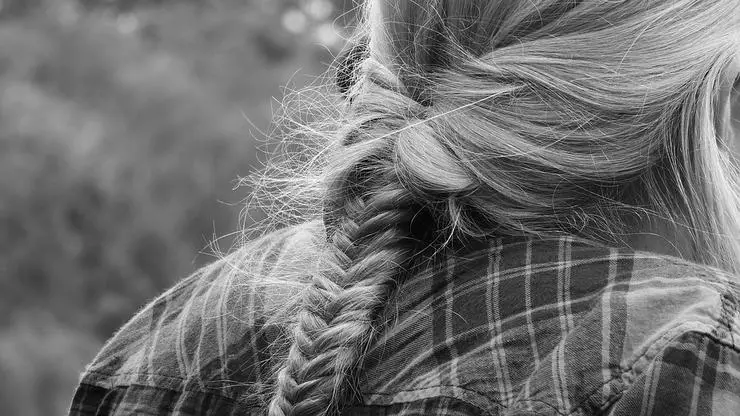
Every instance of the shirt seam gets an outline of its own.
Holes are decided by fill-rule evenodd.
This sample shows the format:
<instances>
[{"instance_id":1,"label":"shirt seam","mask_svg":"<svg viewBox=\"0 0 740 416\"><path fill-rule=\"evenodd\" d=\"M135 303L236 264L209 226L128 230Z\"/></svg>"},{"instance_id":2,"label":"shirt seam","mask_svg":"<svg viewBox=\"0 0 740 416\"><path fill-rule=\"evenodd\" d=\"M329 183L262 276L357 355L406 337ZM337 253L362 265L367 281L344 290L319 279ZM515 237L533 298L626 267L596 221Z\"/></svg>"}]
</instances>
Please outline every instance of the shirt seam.
<instances>
[{"instance_id":1,"label":"shirt seam","mask_svg":"<svg viewBox=\"0 0 740 416\"><path fill-rule=\"evenodd\" d=\"M237 404L242 404L240 401L234 398L223 395L218 390L208 391L185 389L177 389L165 387L157 385L151 385L135 382L128 383L109 386L99 384L101 383L86 381L79 382L80 386L84 386L102 388L107 390L111 390L122 387L136 387L157 390L164 390L179 394L188 393L207 395L213 395L223 399L228 400Z\"/></svg>"},{"instance_id":2,"label":"shirt seam","mask_svg":"<svg viewBox=\"0 0 740 416\"><path fill-rule=\"evenodd\" d=\"M431 397L420 397L415 399L383 404L369 404L364 402L359 406L374 407L381 407L385 408L400 404L408 404L416 402L421 402L427 400L434 400L440 398L445 398L457 401L477 409L488 415L494 415L490 411L476 404L462 398L446 394L441 394ZM440 387L454 387L474 394L481 395L479 393L456 386L446 385L448 386L437 386ZM397 392L411 392L425 389L412 389L410 390L400 390ZM389 393L379 393L379 395L393 395ZM502 408L507 408L504 404L499 404ZM490 400L487 397L486 400Z\"/></svg>"},{"instance_id":3,"label":"shirt seam","mask_svg":"<svg viewBox=\"0 0 740 416\"><path fill-rule=\"evenodd\" d=\"M507 409L508 407L499 400L493 399L480 392L460 386L445 384L434 384L436 385L420 388L394 390L391 392L363 392L363 396L393 396L400 393L411 393L438 388L450 388L457 389L463 392L468 393L478 398L483 402ZM464 398L448 394L438 394L432 397L419 397L408 400L393 401L388 403L380 404L380 406L389 406L401 403L411 403L422 400L433 399L437 397L445 397L457 400L479 409L487 414L492 414L490 411ZM377 406L379 405L368 404L363 397L363 404L370 406Z\"/></svg>"},{"instance_id":4,"label":"shirt seam","mask_svg":"<svg viewBox=\"0 0 740 416\"><path fill-rule=\"evenodd\" d=\"M437 388L440 387L449 387L458 389L481 397L488 401L492 401L504 407L508 407L498 400L489 398L481 393L480 392L463 387L455 385L443 384L435 384L435 385L423 388L405 389L393 390L393 392L367 392L362 394L371 395L392 396L399 393L414 392ZM453 396L441 395L441 396L456 398Z\"/></svg>"},{"instance_id":5,"label":"shirt seam","mask_svg":"<svg viewBox=\"0 0 740 416\"><path fill-rule=\"evenodd\" d=\"M186 388L187 378L170 376L155 373L135 372L116 373L111 374L93 370L85 372L79 384L84 384L96 386L110 390L120 386L133 386L164 389L180 393L189 393L214 394L244 405L247 401L239 399L237 396L242 396L228 393L224 388ZM173 387L147 384L137 381L132 377L150 377L167 380L178 383L178 387ZM262 396L262 393L254 393L255 396Z\"/></svg>"}]
</instances>

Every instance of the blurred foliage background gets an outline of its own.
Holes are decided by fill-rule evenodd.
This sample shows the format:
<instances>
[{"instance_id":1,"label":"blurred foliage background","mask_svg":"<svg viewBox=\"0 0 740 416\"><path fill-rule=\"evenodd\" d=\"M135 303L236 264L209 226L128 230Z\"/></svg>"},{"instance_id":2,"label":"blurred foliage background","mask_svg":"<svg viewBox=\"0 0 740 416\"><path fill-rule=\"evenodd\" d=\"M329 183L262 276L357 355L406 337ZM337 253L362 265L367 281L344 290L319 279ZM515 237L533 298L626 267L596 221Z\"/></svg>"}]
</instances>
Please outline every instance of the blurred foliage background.
<instances>
[{"instance_id":1,"label":"blurred foliage background","mask_svg":"<svg viewBox=\"0 0 740 416\"><path fill-rule=\"evenodd\" d=\"M258 167L261 131L269 131L271 115L285 88L298 89L324 71L342 44L355 4L350 0L0 0L0 416L37 416L64 414L81 370L110 335L144 303L213 257L211 243L219 237L220 248L228 250L248 189L235 187L238 178Z\"/></svg>"}]
</instances>

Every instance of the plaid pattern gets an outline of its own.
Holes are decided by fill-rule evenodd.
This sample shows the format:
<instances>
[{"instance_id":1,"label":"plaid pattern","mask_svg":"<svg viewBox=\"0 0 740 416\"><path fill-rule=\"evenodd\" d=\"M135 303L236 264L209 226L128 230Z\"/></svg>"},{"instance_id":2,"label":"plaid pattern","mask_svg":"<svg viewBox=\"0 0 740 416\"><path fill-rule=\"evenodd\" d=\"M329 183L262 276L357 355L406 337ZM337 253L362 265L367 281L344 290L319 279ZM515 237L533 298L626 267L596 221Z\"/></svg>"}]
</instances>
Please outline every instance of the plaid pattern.
<instances>
[{"instance_id":1,"label":"plaid pattern","mask_svg":"<svg viewBox=\"0 0 740 416\"><path fill-rule=\"evenodd\" d=\"M363 415L740 415L740 280L721 271L664 256L602 247L569 238L546 240L496 240L449 259L444 270L418 275L402 285L393 313L397 319L367 355L360 381L361 396L344 414ZM280 266L310 242L311 227L281 231L195 273L149 304L110 340L82 376L69 415L264 415L278 353L270 343L282 329L266 326L266 305L280 301L280 294L257 289L250 277ZM233 272L246 254L260 258L261 269Z\"/></svg>"}]
</instances>

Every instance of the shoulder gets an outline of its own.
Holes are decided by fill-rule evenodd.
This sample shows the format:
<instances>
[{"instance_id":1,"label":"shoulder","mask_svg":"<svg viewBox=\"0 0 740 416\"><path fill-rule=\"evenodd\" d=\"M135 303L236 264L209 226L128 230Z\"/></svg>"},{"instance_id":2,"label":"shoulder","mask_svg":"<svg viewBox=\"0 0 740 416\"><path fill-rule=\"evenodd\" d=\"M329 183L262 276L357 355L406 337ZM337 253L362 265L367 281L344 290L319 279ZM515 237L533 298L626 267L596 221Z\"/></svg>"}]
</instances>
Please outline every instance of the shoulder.
<instances>
[{"instance_id":1,"label":"shoulder","mask_svg":"<svg viewBox=\"0 0 740 416\"><path fill-rule=\"evenodd\" d=\"M688 409L695 409L700 414L740 414L740 281L737 276L721 270L672 257L643 252L611 250L611 258L603 287L595 292L587 310L575 317L574 326L565 332L550 353L526 380L531 394L518 394L518 406L553 413L581 415L602 414L621 415L681 414ZM596 277L578 273L571 285L583 285ZM734 404L729 413L717 412L717 406L725 406L728 398ZM699 395L698 391L726 393L722 395Z\"/></svg>"},{"instance_id":2,"label":"shoulder","mask_svg":"<svg viewBox=\"0 0 740 416\"><path fill-rule=\"evenodd\" d=\"M693 344L696 352L712 343L720 344L725 363L737 363L740 335L738 312L738 278L725 272L669 257L585 244L568 239L534 241L494 244L463 260L457 258L436 274L412 279L404 290L397 322L371 352L364 394L366 404L395 405L426 402L440 396L462 401L494 414L595 414L608 408L632 391L663 358L672 355L676 363L676 351L666 355L672 346ZM682 364L688 372L696 360Z\"/></svg>"},{"instance_id":3,"label":"shoulder","mask_svg":"<svg viewBox=\"0 0 740 416\"><path fill-rule=\"evenodd\" d=\"M739 277L721 270L671 257L648 253L611 250L612 259L602 287L594 293L588 309L574 319L574 326L565 331L550 353L525 381L530 393L518 392L518 406L551 414L602 414L608 410L613 415L680 414L688 409L695 409L700 414L740 414L740 282ZM584 285L596 277L578 273L573 276L572 285ZM725 413L716 410L731 405Z\"/></svg>"},{"instance_id":4,"label":"shoulder","mask_svg":"<svg viewBox=\"0 0 740 416\"><path fill-rule=\"evenodd\" d=\"M714 268L695 264L671 257L655 256L643 253L638 255L628 289L614 297L621 304L616 321L624 327L624 334L610 350L621 356L620 365L607 385L602 406L608 406L610 415L665 414L699 414L732 415L740 414L740 277Z\"/></svg>"},{"instance_id":5,"label":"shoulder","mask_svg":"<svg viewBox=\"0 0 740 416\"><path fill-rule=\"evenodd\" d=\"M276 268L299 269L297 253L305 251L319 230L315 224L306 224L275 232L253 241L241 249L202 268L180 282L145 306L108 341L83 374L72 405L72 414L86 415L87 410L99 407L103 398L116 398L117 406L134 407L147 414L156 411L160 414L201 414L196 409L223 407L223 411L209 414L229 413L226 409L250 409L262 406L262 391L269 376L270 354L268 347L275 334L274 328L265 325L270 304L279 293L266 297L258 280ZM173 403L190 410L178 413L171 409ZM156 406L170 409L171 413L166 412Z\"/></svg>"}]
</instances>

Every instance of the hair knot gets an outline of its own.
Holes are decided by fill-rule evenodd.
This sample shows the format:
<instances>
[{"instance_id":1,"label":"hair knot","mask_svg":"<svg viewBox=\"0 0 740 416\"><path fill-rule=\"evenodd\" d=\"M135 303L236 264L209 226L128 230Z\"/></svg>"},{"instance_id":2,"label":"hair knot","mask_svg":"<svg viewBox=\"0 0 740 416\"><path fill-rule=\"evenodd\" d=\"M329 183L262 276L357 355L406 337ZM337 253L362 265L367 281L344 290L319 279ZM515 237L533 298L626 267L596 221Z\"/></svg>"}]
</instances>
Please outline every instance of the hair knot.
<instances>
[{"instance_id":1,"label":"hair knot","mask_svg":"<svg viewBox=\"0 0 740 416\"><path fill-rule=\"evenodd\" d=\"M421 120L416 123L408 125L397 132L395 147L395 161L399 178L406 188L416 194L423 194L426 199L430 199L430 194L439 193L445 195L467 193L478 187L477 180L463 166L451 150L444 146L443 141L439 140L438 135L445 133L432 124L440 124L435 120Z\"/></svg>"}]
</instances>

